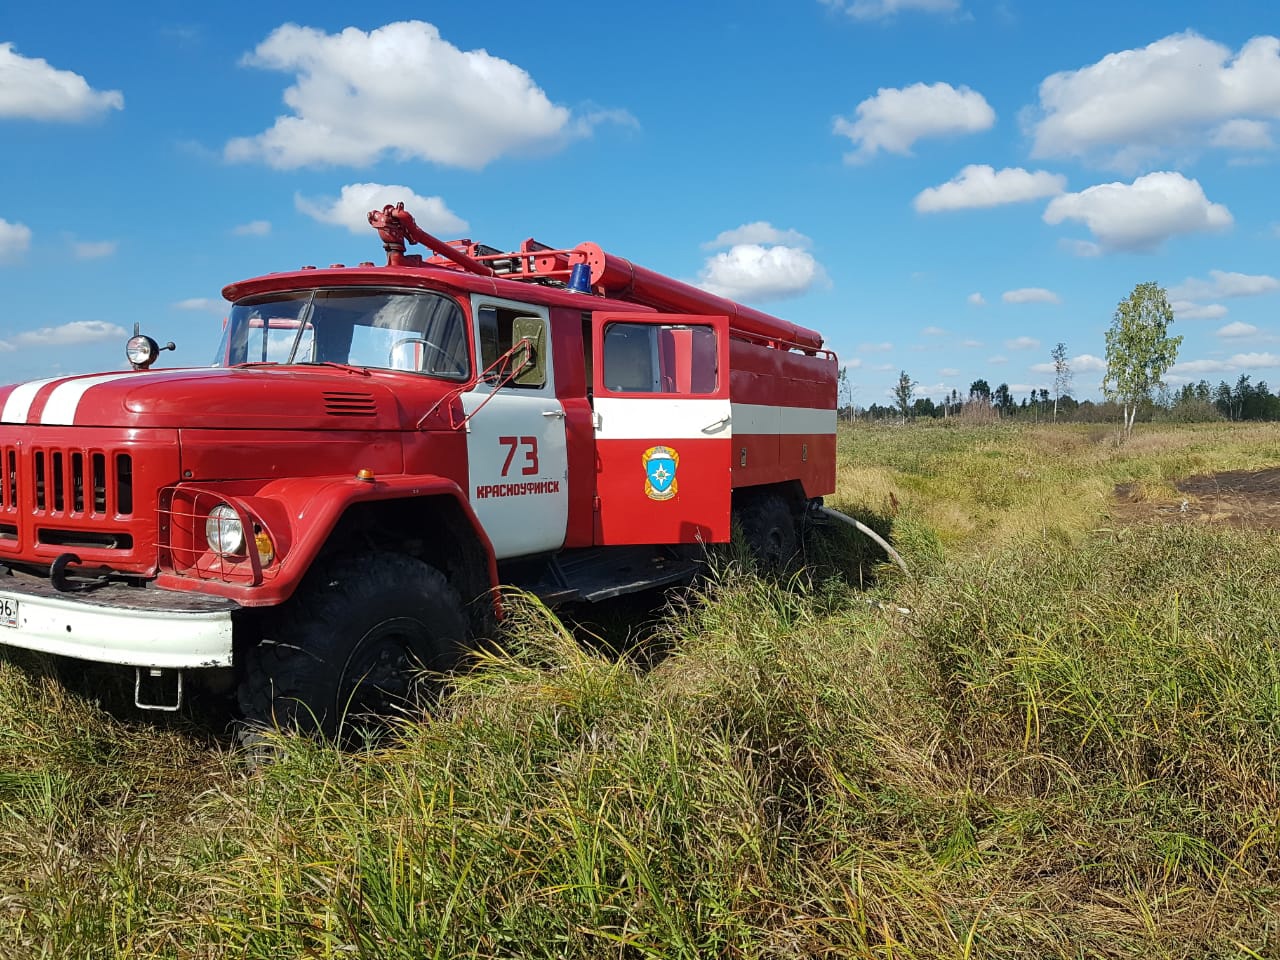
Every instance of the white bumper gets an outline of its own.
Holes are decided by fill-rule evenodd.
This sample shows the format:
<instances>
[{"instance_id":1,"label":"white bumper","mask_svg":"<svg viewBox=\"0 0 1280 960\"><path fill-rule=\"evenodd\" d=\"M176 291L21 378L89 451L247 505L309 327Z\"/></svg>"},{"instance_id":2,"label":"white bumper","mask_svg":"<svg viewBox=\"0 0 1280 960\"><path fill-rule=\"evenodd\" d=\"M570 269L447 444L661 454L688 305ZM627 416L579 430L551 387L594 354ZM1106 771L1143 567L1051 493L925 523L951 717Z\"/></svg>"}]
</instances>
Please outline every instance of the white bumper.
<instances>
[{"instance_id":1,"label":"white bumper","mask_svg":"<svg viewBox=\"0 0 1280 960\"><path fill-rule=\"evenodd\" d=\"M88 593L58 593L47 582L15 577L0 577L0 599L17 603L16 625L7 625L0 618L0 644L89 661L132 666L183 669L223 667L232 665L232 614L238 605L229 600L174 592L113 585Z\"/></svg>"}]
</instances>

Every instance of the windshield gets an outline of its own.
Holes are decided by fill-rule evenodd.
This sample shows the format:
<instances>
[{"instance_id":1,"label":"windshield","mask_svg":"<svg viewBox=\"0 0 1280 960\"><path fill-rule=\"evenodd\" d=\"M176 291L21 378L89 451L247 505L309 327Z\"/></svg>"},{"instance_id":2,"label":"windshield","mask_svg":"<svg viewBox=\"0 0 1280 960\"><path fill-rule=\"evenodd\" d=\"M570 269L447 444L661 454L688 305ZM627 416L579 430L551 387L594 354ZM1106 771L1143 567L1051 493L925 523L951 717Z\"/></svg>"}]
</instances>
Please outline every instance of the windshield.
<instances>
[{"instance_id":1,"label":"windshield","mask_svg":"<svg viewBox=\"0 0 1280 960\"><path fill-rule=\"evenodd\" d=\"M241 300L232 307L214 365L219 367L247 363L308 364L341 363L364 367L413 371L449 379L466 379L470 369L464 318L456 301L433 292L404 292L349 288L345 289L295 291Z\"/></svg>"}]
</instances>

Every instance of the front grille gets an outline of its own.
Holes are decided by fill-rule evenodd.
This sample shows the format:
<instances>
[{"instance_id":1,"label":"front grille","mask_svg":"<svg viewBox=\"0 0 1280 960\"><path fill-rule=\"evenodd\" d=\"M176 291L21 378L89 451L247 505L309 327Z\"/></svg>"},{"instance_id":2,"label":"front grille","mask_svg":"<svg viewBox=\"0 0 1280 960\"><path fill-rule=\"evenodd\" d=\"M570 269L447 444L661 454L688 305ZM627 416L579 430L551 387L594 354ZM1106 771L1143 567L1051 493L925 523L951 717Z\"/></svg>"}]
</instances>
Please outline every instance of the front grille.
<instances>
[{"instance_id":1,"label":"front grille","mask_svg":"<svg viewBox=\"0 0 1280 960\"><path fill-rule=\"evenodd\" d=\"M133 546L133 536L126 532L101 532L81 530L67 530L40 527L37 531L37 542L43 545L81 549L91 548L95 549L130 550Z\"/></svg>"},{"instance_id":2,"label":"front grille","mask_svg":"<svg viewBox=\"0 0 1280 960\"><path fill-rule=\"evenodd\" d=\"M75 449L34 449L31 459L31 479L34 496L34 506L36 514L67 514L103 517L112 515L127 517L133 514L133 470L132 457L130 453ZM21 482L11 478L10 485ZM10 475L16 478L16 468Z\"/></svg>"},{"instance_id":3,"label":"front grille","mask_svg":"<svg viewBox=\"0 0 1280 960\"><path fill-rule=\"evenodd\" d=\"M87 564L98 564L128 575L153 576L156 570L155 492L181 474L176 431L8 425L0 436L0 563L47 564L63 553L75 553Z\"/></svg>"},{"instance_id":4,"label":"front grille","mask_svg":"<svg viewBox=\"0 0 1280 960\"><path fill-rule=\"evenodd\" d=\"M0 509L16 510L18 505L18 484L17 452L15 448L0 445Z\"/></svg>"}]
</instances>

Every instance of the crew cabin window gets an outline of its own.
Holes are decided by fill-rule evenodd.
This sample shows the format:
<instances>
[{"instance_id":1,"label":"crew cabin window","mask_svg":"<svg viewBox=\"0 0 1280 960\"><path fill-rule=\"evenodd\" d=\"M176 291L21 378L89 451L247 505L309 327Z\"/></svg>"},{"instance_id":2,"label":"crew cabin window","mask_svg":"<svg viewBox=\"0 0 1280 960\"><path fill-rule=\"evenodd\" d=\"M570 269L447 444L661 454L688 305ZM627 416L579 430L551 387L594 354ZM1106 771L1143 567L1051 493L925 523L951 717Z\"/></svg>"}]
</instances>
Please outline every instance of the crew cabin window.
<instances>
[{"instance_id":1,"label":"crew cabin window","mask_svg":"<svg viewBox=\"0 0 1280 960\"><path fill-rule=\"evenodd\" d=\"M605 327L602 354L604 387L608 392L687 395L705 395L717 393L719 386L717 333L712 326L629 323L613 323Z\"/></svg>"}]
</instances>

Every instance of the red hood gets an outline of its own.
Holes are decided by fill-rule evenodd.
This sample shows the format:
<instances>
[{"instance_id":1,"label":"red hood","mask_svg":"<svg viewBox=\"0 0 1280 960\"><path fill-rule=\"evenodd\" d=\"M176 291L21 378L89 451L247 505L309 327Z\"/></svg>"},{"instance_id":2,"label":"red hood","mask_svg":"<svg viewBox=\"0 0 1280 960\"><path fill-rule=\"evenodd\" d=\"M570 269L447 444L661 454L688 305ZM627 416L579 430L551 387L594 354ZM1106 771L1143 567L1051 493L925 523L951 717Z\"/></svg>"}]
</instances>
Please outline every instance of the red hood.
<instances>
[{"instance_id":1,"label":"red hood","mask_svg":"<svg viewBox=\"0 0 1280 960\"><path fill-rule=\"evenodd\" d=\"M120 427L371 430L412 429L433 403L456 386L412 375L339 369L257 366L239 368L183 369L105 374L53 379L0 388L0 422Z\"/></svg>"}]
</instances>

